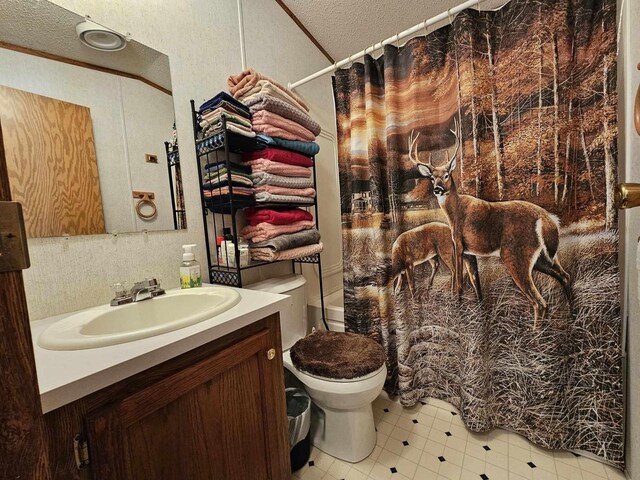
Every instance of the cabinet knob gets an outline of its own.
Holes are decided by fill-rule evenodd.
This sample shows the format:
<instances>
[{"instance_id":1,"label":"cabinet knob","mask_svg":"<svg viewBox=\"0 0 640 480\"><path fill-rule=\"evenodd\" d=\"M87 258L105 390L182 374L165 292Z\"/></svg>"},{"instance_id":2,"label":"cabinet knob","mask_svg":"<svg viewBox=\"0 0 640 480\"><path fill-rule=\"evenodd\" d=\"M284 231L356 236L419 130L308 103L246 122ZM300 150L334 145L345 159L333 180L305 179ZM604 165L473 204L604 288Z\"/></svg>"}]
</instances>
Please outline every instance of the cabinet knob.
<instances>
[{"instance_id":1,"label":"cabinet knob","mask_svg":"<svg viewBox=\"0 0 640 480\"><path fill-rule=\"evenodd\" d=\"M267 351L267 356L268 360L272 360L275 358L276 354L276 350L273 348L272 348Z\"/></svg>"}]
</instances>

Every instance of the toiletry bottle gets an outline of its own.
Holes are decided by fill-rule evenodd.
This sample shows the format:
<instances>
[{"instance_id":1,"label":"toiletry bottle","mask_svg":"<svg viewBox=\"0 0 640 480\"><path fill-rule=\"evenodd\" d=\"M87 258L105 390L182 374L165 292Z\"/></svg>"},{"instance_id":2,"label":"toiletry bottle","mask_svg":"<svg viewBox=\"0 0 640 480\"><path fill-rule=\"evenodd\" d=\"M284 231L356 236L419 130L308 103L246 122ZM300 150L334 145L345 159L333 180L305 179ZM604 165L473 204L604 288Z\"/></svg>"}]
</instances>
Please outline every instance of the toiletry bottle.
<instances>
[{"instance_id":1,"label":"toiletry bottle","mask_svg":"<svg viewBox=\"0 0 640 480\"><path fill-rule=\"evenodd\" d=\"M202 287L202 281L200 265L195 259L195 256L192 249L196 247L195 243L190 245L183 245L183 260L180 267L180 272L181 288L185 289L197 287Z\"/></svg>"},{"instance_id":2,"label":"toiletry bottle","mask_svg":"<svg viewBox=\"0 0 640 480\"><path fill-rule=\"evenodd\" d=\"M217 261L218 265L224 265L224 264L221 252L222 244L224 241L224 237L222 236L217 236L216 239L216 255L218 260Z\"/></svg>"},{"instance_id":3,"label":"toiletry bottle","mask_svg":"<svg viewBox=\"0 0 640 480\"><path fill-rule=\"evenodd\" d=\"M221 249L220 249L222 260L222 264L226 266L232 267L236 267L235 246L234 239L230 228L224 228L223 232L224 234L224 240L221 245Z\"/></svg>"}]
</instances>

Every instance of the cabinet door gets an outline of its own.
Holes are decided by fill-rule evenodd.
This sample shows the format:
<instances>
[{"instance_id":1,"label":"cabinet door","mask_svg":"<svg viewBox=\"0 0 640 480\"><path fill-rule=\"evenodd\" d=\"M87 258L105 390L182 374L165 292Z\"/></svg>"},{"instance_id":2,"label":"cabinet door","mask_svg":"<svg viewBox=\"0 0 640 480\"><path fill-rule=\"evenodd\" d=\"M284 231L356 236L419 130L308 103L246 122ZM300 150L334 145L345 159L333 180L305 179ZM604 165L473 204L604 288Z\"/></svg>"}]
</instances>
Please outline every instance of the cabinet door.
<instances>
[{"instance_id":1,"label":"cabinet door","mask_svg":"<svg viewBox=\"0 0 640 480\"><path fill-rule=\"evenodd\" d=\"M280 348L272 344L273 335L267 329L241 341L207 359L195 364L117 402L88 415L87 426L92 468L96 479L105 480L161 480L277 480L285 477L283 471L289 460L283 458L282 428L286 421ZM272 347L278 353L274 356L267 353Z\"/></svg>"}]
</instances>

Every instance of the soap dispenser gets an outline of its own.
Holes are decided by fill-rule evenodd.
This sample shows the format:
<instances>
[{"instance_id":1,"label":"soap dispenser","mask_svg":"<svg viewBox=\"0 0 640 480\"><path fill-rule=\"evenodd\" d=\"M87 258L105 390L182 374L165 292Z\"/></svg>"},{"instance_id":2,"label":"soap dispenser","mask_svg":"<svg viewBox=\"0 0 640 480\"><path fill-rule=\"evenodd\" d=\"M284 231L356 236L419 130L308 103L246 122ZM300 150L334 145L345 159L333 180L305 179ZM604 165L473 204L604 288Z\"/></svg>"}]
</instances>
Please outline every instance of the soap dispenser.
<instances>
[{"instance_id":1,"label":"soap dispenser","mask_svg":"<svg viewBox=\"0 0 640 480\"><path fill-rule=\"evenodd\" d=\"M202 281L200 265L195 259L195 256L192 249L196 247L195 243L190 245L183 245L182 247L184 251L183 256L183 260L180 267L180 271L181 289L187 289L202 286Z\"/></svg>"}]
</instances>

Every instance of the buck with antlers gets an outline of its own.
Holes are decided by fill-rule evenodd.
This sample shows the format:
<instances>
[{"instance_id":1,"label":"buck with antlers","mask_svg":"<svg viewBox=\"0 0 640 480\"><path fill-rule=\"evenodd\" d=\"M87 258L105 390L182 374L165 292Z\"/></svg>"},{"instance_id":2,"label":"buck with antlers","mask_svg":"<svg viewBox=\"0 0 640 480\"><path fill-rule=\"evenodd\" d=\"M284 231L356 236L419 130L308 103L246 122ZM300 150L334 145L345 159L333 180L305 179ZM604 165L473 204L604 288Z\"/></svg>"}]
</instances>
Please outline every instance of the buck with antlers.
<instances>
[{"instance_id":1,"label":"buck with antlers","mask_svg":"<svg viewBox=\"0 0 640 480\"><path fill-rule=\"evenodd\" d=\"M451 237L451 231L448 225L441 222L432 222L407 231L399 235L392 247L392 276L394 283L394 290L397 295L401 291L404 277L413 298L415 292L414 267L428 261L432 270L425 292L429 291L442 260L453 274L453 251ZM482 298L476 257L464 255L465 276L469 277L472 286L479 302ZM452 278L451 287L455 287Z\"/></svg>"},{"instance_id":2,"label":"buck with antlers","mask_svg":"<svg viewBox=\"0 0 640 480\"><path fill-rule=\"evenodd\" d=\"M417 136L411 135L409 157L417 167L420 174L432 182L433 192L446 215L452 233L454 264L454 283L459 297L462 293L463 253L479 256L499 256L515 283L533 307L535 329L539 320L546 314L547 304L534 283L532 275L533 269L546 274L557 280L562 286L567 297L571 301L570 275L562 268L556 256L559 244L559 219L537 205L524 201L503 201L491 202L482 200L470 195L459 194L453 177L460 140L457 130L450 130L456 138L456 151L445 164L438 167L418 161L416 144Z\"/></svg>"}]
</instances>

